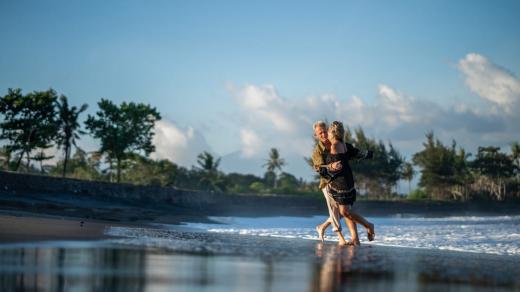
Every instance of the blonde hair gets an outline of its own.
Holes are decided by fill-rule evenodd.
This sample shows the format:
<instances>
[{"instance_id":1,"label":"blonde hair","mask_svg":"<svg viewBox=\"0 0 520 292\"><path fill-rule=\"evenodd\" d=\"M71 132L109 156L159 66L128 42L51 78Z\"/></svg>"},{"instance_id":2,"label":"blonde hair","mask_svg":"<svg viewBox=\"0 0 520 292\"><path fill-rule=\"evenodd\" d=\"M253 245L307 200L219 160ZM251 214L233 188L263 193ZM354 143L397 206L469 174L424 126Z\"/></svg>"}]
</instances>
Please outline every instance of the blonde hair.
<instances>
[{"instance_id":1,"label":"blonde hair","mask_svg":"<svg viewBox=\"0 0 520 292\"><path fill-rule=\"evenodd\" d=\"M317 126L318 127L322 128L327 129L327 126L325 122L321 120L317 121L313 124L313 130L316 130Z\"/></svg>"},{"instance_id":2,"label":"blonde hair","mask_svg":"<svg viewBox=\"0 0 520 292\"><path fill-rule=\"evenodd\" d=\"M338 121L334 121L330 124L329 129L329 130L333 138L339 141L343 142L343 139L345 131L342 123ZM330 136L329 139L331 138Z\"/></svg>"}]
</instances>

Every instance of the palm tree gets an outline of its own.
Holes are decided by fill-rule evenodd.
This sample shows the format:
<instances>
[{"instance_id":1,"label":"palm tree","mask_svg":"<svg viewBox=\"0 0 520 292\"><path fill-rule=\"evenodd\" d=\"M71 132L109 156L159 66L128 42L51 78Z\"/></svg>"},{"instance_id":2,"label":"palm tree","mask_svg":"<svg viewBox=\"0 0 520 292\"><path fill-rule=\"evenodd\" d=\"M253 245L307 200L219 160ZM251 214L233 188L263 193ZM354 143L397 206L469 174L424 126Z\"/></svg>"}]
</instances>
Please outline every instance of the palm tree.
<instances>
[{"instance_id":1,"label":"palm tree","mask_svg":"<svg viewBox=\"0 0 520 292\"><path fill-rule=\"evenodd\" d=\"M406 161L403 167L402 174L403 179L407 180L409 183L409 194L411 191L411 181L415 175L416 173L413 168L412 164Z\"/></svg>"},{"instance_id":2,"label":"palm tree","mask_svg":"<svg viewBox=\"0 0 520 292\"><path fill-rule=\"evenodd\" d=\"M57 144L59 148L63 149L64 153L64 159L62 176L65 177L66 173L67 164L70 156L72 145L77 147L76 143L76 139L79 139L79 135L85 134L85 132L80 129L80 125L78 122L78 116L87 109L88 105L84 103L79 109L75 106L69 107L68 101L66 96L62 95L59 97L58 110L59 115L58 122L58 127L59 127L57 139Z\"/></svg>"},{"instance_id":3,"label":"palm tree","mask_svg":"<svg viewBox=\"0 0 520 292\"><path fill-rule=\"evenodd\" d=\"M283 166L287 164L286 163L284 159L281 159L278 150L275 148L271 148L270 152L269 153L269 158L265 161L267 161L263 166L264 168L265 166L268 172L272 172L274 175L274 180L273 187L276 188L277 186L277 182L276 175L277 177L276 170L277 170L281 172Z\"/></svg>"},{"instance_id":4,"label":"palm tree","mask_svg":"<svg viewBox=\"0 0 520 292\"><path fill-rule=\"evenodd\" d=\"M36 155L32 157L32 160L34 160L38 162L40 166L40 173L43 174L45 173L45 168L43 164L43 161L48 160L54 158L54 156L47 156L42 148L40 150Z\"/></svg>"},{"instance_id":5,"label":"palm tree","mask_svg":"<svg viewBox=\"0 0 520 292\"><path fill-rule=\"evenodd\" d=\"M220 163L221 158L219 158L215 160L213 156L209 152L205 151L204 152L198 155L197 158L197 162L200 168L206 172L210 173L214 173L217 172L217 169Z\"/></svg>"},{"instance_id":6,"label":"palm tree","mask_svg":"<svg viewBox=\"0 0 520 292\"><path fill-rule=\"evenodd\" d=\"M199 167L202 171L202 177L199 183L204 188L209 190L218 191L225 191L225 182L222 177L219 173L218 169L221 159L222 158L215 159L211 153L205 151L197 156L197 163Z\"/></svg>"}]
</instances>

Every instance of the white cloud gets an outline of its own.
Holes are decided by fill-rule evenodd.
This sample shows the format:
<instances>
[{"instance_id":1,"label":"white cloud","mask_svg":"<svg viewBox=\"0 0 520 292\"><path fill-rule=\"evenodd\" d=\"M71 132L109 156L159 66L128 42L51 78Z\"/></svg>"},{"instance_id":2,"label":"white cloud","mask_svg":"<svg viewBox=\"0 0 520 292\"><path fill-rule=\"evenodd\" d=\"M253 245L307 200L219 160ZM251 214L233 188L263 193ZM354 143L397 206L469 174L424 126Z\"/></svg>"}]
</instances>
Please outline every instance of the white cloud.
<instances>
[{"instance_id":1,"label":"white cloud","mask_svg":"<svg viewBox=\"0 0 520 292\"><path fill-rule=\"evenodd\" d=\"M407 96L401 93L387 85L381 84L378 89L379 96L380 100L380 107L385 113L383 116L385 120L383 120L391 126L395 126L404 122L413 122L417 120L417 116L414 107L416 105L415 98Z\"/></svg>"},{"instance_id":2,"label":"white cloud","mask_svg":"<svg viewBox=\"0 0 520 292\"><path fill-rule=\"evenodd\" d=\"M233 117L233 126L238 127L236 134L239 138L240 148L235 154L224 156L222 164L226 171L262 172L261 163L266 157L270 148L275 147L288 162L286 170L298 176L309 178L313 174L305 165L301 157L310 155L313 146L312 125L315 120L342 121L352 129L361 125L368 135L384 141L392 141L399 151L408 156L421 150L425 132L433 130L444 143L450 143L453 138L470 152L475 152L478 145L490 145L505 146L520 136L520 120L514 106L519 104L520 82L513 74L488 61L485 57L475 54L468 54L464 59L460 60L458 68L464 73L466 85L483 100L496 106L477 107L466 104L443 104L418 98L386 84L379 84L375 89L376 99L370 102L358 96L341 98L333 94L325 94L297 99L284 97L279 93L274 85L246 85L240 88L228 84L228 89L238 105L237 115ZM190 127L181 128L171 122L161 121L157 123L155 139L156 151L153 155L157 158L166 158L185 166L194 165L199 153L210 149L201 133ZM254 169L247 171L245 165Z\"/></svg>"},{"instance_id":3,"label":"white cloud","mask_svg":"<svg viewBox=\"0 0 520 292\"><path fill-rule=\"evenodd\" d=\"M242 145L243 145L241 153L243 157L253 157L256 152L257 154L261 148L262 150L262 141L254 131L250 129L245 129L245 128L240 130L240 136Z\"/></svg>"},{"instance_id":4,"label":"white cloud","mask_svg":"<svg viewBox=\"0 0 520 292\"><path fill-rule=\"evenodd\" d=\"M196 164L196 156L204 151L210 151L210 148L202 134L193 128L191 127L181 128L172 122L165 120L161 120L156 123L155 128L155 134L153 139L153 143L157 150L151 154L151 157L155 159L167 159L182 166L189 167Z\"/></svg>"},{"instance_id":5,"label":"white cloud","mask_svg":"<svg viewBox=\"0 0 520 292\"><path fill-rule=\"evenodd\" d=\"M380 84L378 88L378 97L374 104L369 104L356 95L346 99L341 99L332 94L325 94L318 96L312 96L299 100L290 100L280 96L273 85L258 86L248 85L241 89L230 87L231 92L235 97L240 108L241 133L242 147L241 151L249 157L266 155L270 147L280 148L281 153L309 156L313 145L312 133L312 125L315 120L341 121L352 128L360 126L369 130L372 134L383 135L382 139L388 139L389 132L398 129L407 124L421 124L422 135L437 117L444 114L443 110L438 105L418 100L411 96L406 95L386 84ZM253 138L258 142L250 143Z\"/></svg>"},{"instance_id":6,"label":"white cloud","mask_svg":"<svg viewBox=\"0 0 520 292\"><path fill-rule=\"evenodd\" d=\"M291 155L308 156L313 143L312 134L312 124L315 120L324 118L329 115L320 113L322 109L333 114L334 108L335 96L309 97L304 102L291 100L281 97L273 85L258 86L252 85L247 85L242 88L229 87L230 91L235 98L240 108L241 144L241 154L249 158L256 157L266 157L270 148L277 147L282 155Z\"/></svg>"},{"instance_id":7,"label":"white cloud","mask_svg":"<svg viewBox=\"0 0 520 292\"><path fill-rule=\"evenodd\" d=\"M361 125L368 135L384 141L391 141L402 152L407 155L420 151L425 133L432 129L444 143L450 143L454 138L470 151L474 151L478 145L506 145L519 136L520 130L513 118L503 114L511 107L499 107L498 112L487 107L475 108L465 104L442 104L418 98L400 91L387 84L379 84L377 88L377 98L370 104L360 97L340 98L333 94L307 97L299 100L283 98L273 85L258 86L250 85L237 89L230 86L230 91L236 98L240 114L242 154L248 157L265 158L271 146L278 148L283 156L309 156L313 146L312 125L315 120L342 121L352 129ZM516 97L514 90L509 90L508 100L514 101ZM498 66L489 66L496 74ZM485 70L481 71L485 77L491 74ZM495 88L492 92L506 92ZM473 78L485 78L472 74ZM512 80L509 84L514 84L519 80Z\"/></svg>"},{"instance_id":8,"label":"white cloud","mask_svg":"<svg viewBox=\"0 0 520 292\"><path fill-rule=\"evenodd\" d=\"M239 104L244 110L255 113L255 117L263 121L267 121L279 131L286 132L293 132L296 128L295 121L285 114L286 112L291 110L292 105L286 100L280 97L273 86L270 85L261 87L251 85L247 85L243 89L236 91L234 95Z\"/></svg>"},{"instance_id":9,"label":"white cloud","mask_svg":"<svg viewBox=\"0 0 520 292\"><path fill-rule=\"evenodd\" d=\"M509 114L513 113L514 106L520 102L520 80L505 69L491 62L484 56L474 53L470 53L465 56L465 58L459 61L458 66L459 70L464 74L465 82L469 89L484 99L498 106Z\"/></svg>"}]
</instances>

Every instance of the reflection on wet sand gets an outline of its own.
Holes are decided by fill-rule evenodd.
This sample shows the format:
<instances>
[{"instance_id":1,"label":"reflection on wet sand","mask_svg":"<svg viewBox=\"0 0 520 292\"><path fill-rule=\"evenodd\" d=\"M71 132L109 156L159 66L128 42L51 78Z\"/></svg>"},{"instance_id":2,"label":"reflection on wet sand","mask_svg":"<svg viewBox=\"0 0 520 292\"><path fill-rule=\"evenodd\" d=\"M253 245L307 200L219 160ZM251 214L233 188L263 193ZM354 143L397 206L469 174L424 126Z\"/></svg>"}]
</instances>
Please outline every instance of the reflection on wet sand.
<instances>
[{"instance_id":1,"label":"reflection on wet sand","mask_svg":"<svg viewBox=\"0 0 520 292\"><path fill-rule=\"evenodd\" d=\"M145 269L144 259L145 252L140 250L92 249L57 248L20 248L0 250L0 264L1 268L0 277L0 290L5 291L67 291L71 290L88 291L95 291L99 289L109 291L141 291L145 285L146 277L135 277L134 275L142 274Z\"/></svg>"},{"instance_id":2,"label":"reflection on wet sand","mask_svg":"<svg viewBox=\"0 0 520 292\"><path fill-rule=\"evenodd\" d=\"M387 259L381 258L371 252L371 248L365 248L362 250L358 247L333 245L325 245L322 243L318 243L315 248L317 257L322 260L316 261L314 277L313 291L338 291L343 289L362 288L367 288L377 290L387 290L393 287L397 289L396 285L401 286L402 283L397 284L394 280L395 273L391 270L387 270L388 262L383 263L380 261L387 261Z\"/></svg>"},{"instance_id":3,"label":"reflection on wet sand","mask_svg":"<svg viewBox=\"0 0 520 292\"><path fill-rule=\"evenodd\" d=\"M229 289L271 291L281 290L285 287L305 288L306 284L301 280L309 278L308 272L310 265L299 262L283 262L268 258L245 258L238 256L216 256L196 254L178 254L163 250L149 249L105 248L10 248L0 250L0 291L138 291L164 289L169 292L172 288L186 290L228 291Z\"/></svg>"},{"instance_id":4,"label":"reflection on wet sand","mask_svg":"<svg viewBox=\"0 0 520 292\"><path fill-rule=\"evenodd\" d=\"M366 245L359 247L341 247L334 243L317 243L313 241L240 236L224 236L212 234L168 234L178 239L193 237L191 243L197 242L202 238L209 248L203 251L175 250L175 245L170 249L112 244L93 244L87 247L73 244L34 247L26 246L0 248L0 291L155 291L159 290L216 291L346 291L351 290L412 291L456 289L519 289L520 285L517 276L520 272L517 258L498 256L399 248L389 248ZM220 251L223 246L228 246L228 254L212 253L211 249Z\"/></svg>"},{"instance_id":5,"label":"reflection on wet sand","mask_svg":"<svg viewBox=\"0 0 520 292\"><path fill-rule=\"evenodd\" d=\"M390 291L456 290L471 291L503 291L518 290L520 286L516 276L520 269L518 258L480 254L431 251L427 250L394 248L381 252L380 248L367 246L359 247L342 247L335 245L325 245L318 243L315 247L316 256L319 260L315 261L312 289L314 291L343 291L347 290Z\"/></svg>"}]
</instances>

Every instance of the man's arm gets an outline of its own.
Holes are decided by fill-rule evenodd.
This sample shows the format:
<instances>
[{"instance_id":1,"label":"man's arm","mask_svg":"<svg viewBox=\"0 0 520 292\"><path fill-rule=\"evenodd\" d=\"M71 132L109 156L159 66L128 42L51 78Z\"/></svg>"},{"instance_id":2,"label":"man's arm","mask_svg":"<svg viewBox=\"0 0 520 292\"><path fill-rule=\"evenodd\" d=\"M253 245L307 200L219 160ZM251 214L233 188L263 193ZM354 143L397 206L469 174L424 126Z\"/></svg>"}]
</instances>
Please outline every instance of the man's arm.
<instances>
[{"instance_id":1,"label":"man's arm","mask_svg":"<svg viewBox=\"0 0 520 292\"><path fill-rule=\"evenodd\" d=\"M313 167L315 171L319 171L320 166L324 163L323 160L323 158L318 148L318 146L316 146L313 151L311 158L312 159Z\"/></svg>"},{"instance_id":2,"label":"man's arm","mask_svg":"<svg viewBox=\"0 0 520 292\"><path fill-rule=\"evenodd\" d=\"M312 155L313 168L321 177L330 178L330 175L326 166L323 158L323 154L320 150L318 144L314 149Z\"/></svg>"}]
</instances>

